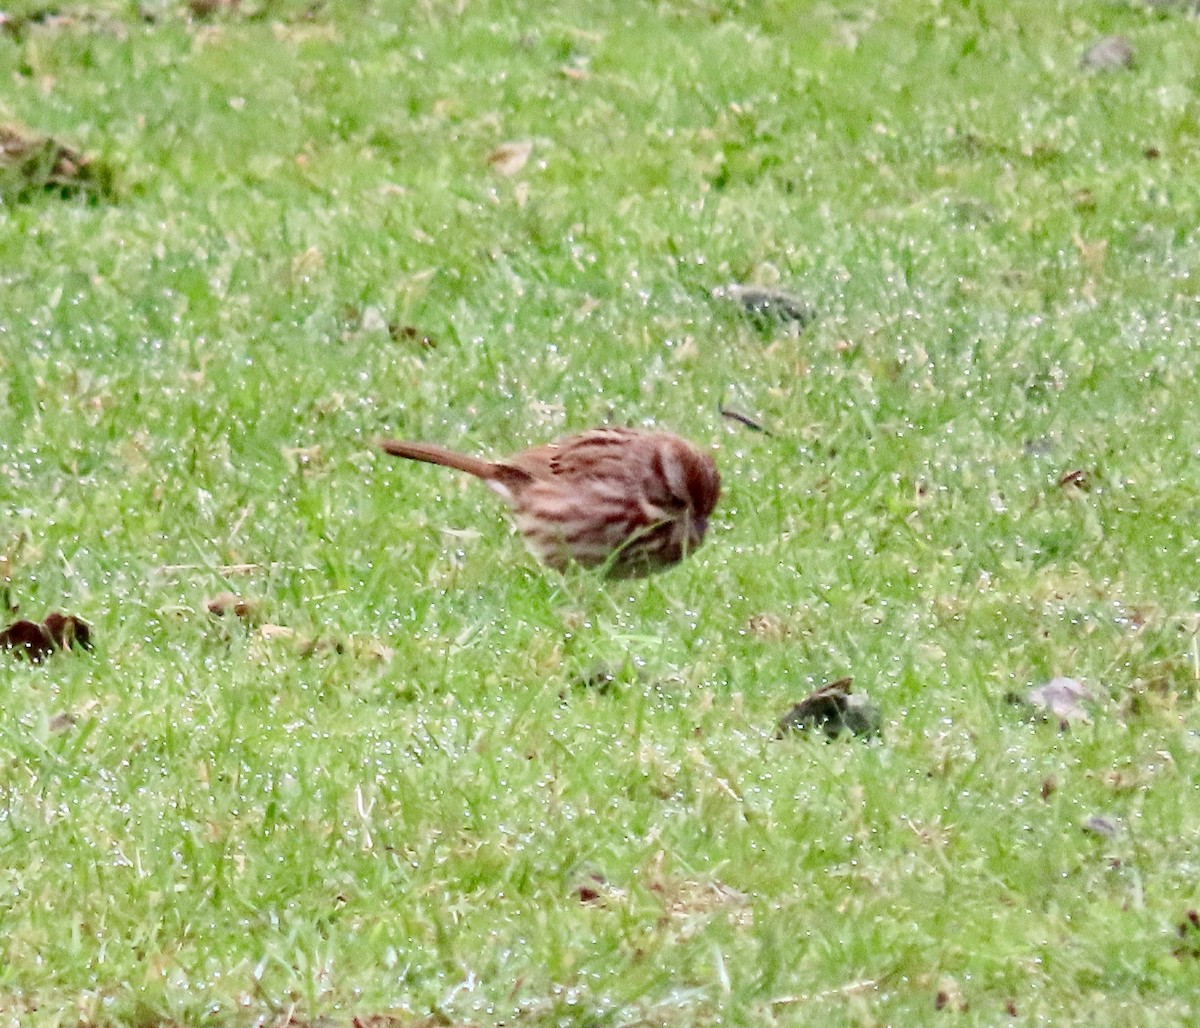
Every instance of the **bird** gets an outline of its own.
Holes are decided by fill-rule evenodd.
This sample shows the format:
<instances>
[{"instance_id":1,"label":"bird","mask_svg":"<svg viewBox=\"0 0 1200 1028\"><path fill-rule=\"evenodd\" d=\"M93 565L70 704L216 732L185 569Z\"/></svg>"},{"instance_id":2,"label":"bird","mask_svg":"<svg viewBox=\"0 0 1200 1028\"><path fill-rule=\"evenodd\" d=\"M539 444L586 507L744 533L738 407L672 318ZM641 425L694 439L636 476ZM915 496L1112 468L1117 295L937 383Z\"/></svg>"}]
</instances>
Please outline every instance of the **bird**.
<instances>
[{"instance_id":1,"label":"bird","mask_svg":"<svg viewBox=\"0 0 1200 1028\"><path fill-rule=\"evenodd\" d=\"M561 572L571 564L600 569L611 578L640 578L676 565L701 546L720 494L720 476L713 456L672 432L624 427L599 427L493 461L460 453L436 444L395 439L378 440L378 447L389 455L453 468L477 477L509 504L517 529L531 552L546 565Z\"/></svg>"}]
</instances>

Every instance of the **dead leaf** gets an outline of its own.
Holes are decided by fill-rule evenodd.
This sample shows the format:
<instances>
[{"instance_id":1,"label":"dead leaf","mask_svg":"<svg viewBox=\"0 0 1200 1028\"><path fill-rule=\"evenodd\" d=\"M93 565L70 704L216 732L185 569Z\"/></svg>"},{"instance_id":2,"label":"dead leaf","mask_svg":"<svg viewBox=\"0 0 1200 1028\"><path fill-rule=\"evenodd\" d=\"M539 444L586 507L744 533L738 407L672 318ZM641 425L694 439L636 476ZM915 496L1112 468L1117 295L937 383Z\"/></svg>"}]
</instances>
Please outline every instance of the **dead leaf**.
<instances>
[{"instance_id":1,"label":"dead leaf","mask_svg":"<svg viewBox=\"0 0 1200 1028\"><path fill-rule=\"evenodd\" d=\"M64 615L59 612L53 612L45 618L44 625L56 647L62 649L78 647L87 650L92 649L90 626L73 615Z\"/></svg>"},{"instance_id":2,"label":"dead leaf","mask_svg":"<svg viewBox=\"0 0 1200 1028\"><path fill-rule=\"evenodd\" d=\"M533 144L531 140L506 142L491 152L487 157L487 162L496 173L508 177L518 174L525 166L531 156Z\"/></svg>"},{"instance_id":3,"label":"dead leaf","mask_svg":"<svg viewBox=\"0 0 1200 1028\"><path fill-rule=\"evenodd\" d=\"M433 337L423 332L414 326L410 325L403 325L394 321L388 323L387 328L390 337L396 342L411 342L425 349L436 349L437 343Z\"/></svg>"},{"instance_id":4,"label":"dead leaf","mask_svg":"<svg viewBox=\"0 0 1200 1028\"><path fill-rule=\"evenodd\" d=\"M607 881L604 876L598 873L590 873L571 890L571 895L581 903L595 903L601 899L610 892Z\"/></svg>"},{"instance_id":5,"label":"dead leaf","mask_svg":"<svg viewBox=\"0 0 1200 1028\"><path fill-rule=\"evenodd\" d=\"M362 310L358 320L360 329L364 332L386 332L388 328L388 323L381 310L375 306L367 306Z\"/></svg>"},{"instance_id":6,"label":"dead leaf","mask_svg":"<svg viewBox=\"0 0 1200 1028\"><path fill-rule=\"evenodd\" d=\"M792 626L780 616L773 613L765 612L749 616L747 621L746 629L750 634L771 642L781 642L793 636Z\"/></svg>"},{"instance_id":7,"label":"dead leaf","mask_svg":"<svg viewBox=\"0 0 1200 1028\"><path fill-rule=\"evenodd\" d=\"M261 604L257 601L244 598L227 591L218 594L205 601L205 607L213 616L222 617L231 614L237 618L247 621L256 621L261 613Z\"/></svg>"},{"instance_id":8,"label":"dead leaf","mask_svg":"<svg viewBox=\"0 0 1200 1028\"><path fill-rule=\"evenodd\" d=\"M51 137L41 135L15 124L2 124L0 128L0 196L10 194L21 200L30 199L36 193L54 189L64 196L88 192L98 195L111 193L113 176L107 167Z\"/></svg>"},{"instance_id":9,"label":"dead leaf","mask_svg":"<svg viewBox=\"0 0 1200 1028\"><path fill-rule=\"evenodd\" d=\"M1194 909L1188 909L1182 920L1177 926L1178 937L1186 944L1178 947L1172 951L1172 955L1180 959L1187 957L1194 959L1200 956L1200 912Z\"/></svg>"},{"instance_id":10,"label":"dead leaf","mask_svg":"<svg viewBox=\"0 0 1200 1028\"><path fill-rule=\"evenodd\" d=\"M322 252L315 245L294 256L290 265L292 277L296 280L302 282L307 282L323 269L325 262Z\"/></svg>"},{"instance_id":11,"label":"dead leaf","mask_svg":"<svg viewBox=\"0 0 1200 1028\"><path fill-rule=\"evenodd\" d=\"M291 642L301 656L308 657L314 654L330 653L343 654L346 650L345 645L338 640L322 636L312 637L306 636L289 627L275 624L266 624L259 626L260 639L268 643ZM390 659L390 653L386 657L380 654L372 654L382 660Z\"/></svg>"},{"instance_id":12,"label":"dead leaf","mask_svg":"<svg viewBox=\"0 0 1200 1028\"><path fill-rule=\"evenodd\" d=\"M1078 680L1059 676L1046 684L1032 689L1024 699L1010 694L1010 700L1029 705L1042 714L1056 718L1064 729L1077 722L1086 722L1091 719L1084 705L1095 702L1093 694Z\"/></svg>"},{"instance_id":13,"label":"dead leaf","mask_svg":"<svg viewBox=\"0 0 1200 1028\"><path fill-rule=\"evenodd\" d=\"M395 655L395 650L376 637L370 636L352 636L350 640L350 651L356 658L367 658L386 664L391 662Z\"/></svg>"},{"instance_id":14,"label":"dead leaf","mask_svg":"<svg viewBox=\"0 0 1200 1028\"><path fill-rule=\"evenodd\" d=\"M775 739L781 739L794 732L821 729L831 740L845 731L868 738L881 732L881 716L878 708L871 704L865 694L853 694L851 690L852 678L847 677L824 686L796 705L777 723Z\"/></svg>"},{"instance_id":15,"label":"dead leaf","mask_svg":"<svg viewBox=\"0 0 1200 1028\"><path fill-rule=\"evenodd\" d=\"M712 296L717 299L724 299L739 304L748 315L759 324L764 325L774 322L794 322L801 326L808 324L816 317L813 308L801 298L783 290L753 285L743 285L735 283L713 289Z\"/></svg>"},{"instance_id":16,"label":"dead leaf","mask_svg":"<svg viewBox=\"0 0 1200 1028\"><path fill-rule=\"evenodd\" d=\"M39 663L57 649L62 650L77 648L88 650L92 648L90 626L75 616L52 612L42 624L26 620L15 621L0 633L0 650L17 650L33 663Z\"/></svg>"},{"instance_id":17,"label":"dead leaf","mask_svg":"<svg viewBox=\"0 0 1200 1028\"><path fill-rule=\"evenodd\" d=\"M1114 838L1120 833L1120 823L1116 818L1100 815L1094 815L1087 818L1082 825L1083 831L1105 838Z\"/></svg>"},{"instance_id":18,"label":"dead leaf","mask_svg":"<svg viewBox=\"0 0 1200 1028\"><path fill-rule=\"evenodd\" d=\"M237 11L240 7L240 0L188 0L187 6L193 17L200 19L204 19L220 13Z\"/></svg>"},{"instance_id":19,"label":"dead leaf","mask_svg":"<svg viewBox=\"0 0 1200 1028\"><path fill-rule=\"evenodd\" d=\"M969 1008L969 1004L963 995L959 983L952 977L946 976L941 979L934 1003L935 1009L939 1011L948 1010L964 1014Z\"/></svg>"},{"instance_id":20,"label":"dead leaf","mask_svg":"<svg viewBox=\"0 0 1200 1028\"><path fill-rule=\"evenodd\" d=\"M600 695L606 695L618 681L618 673L608 664L601 663L596 665L579 675L575 683L580 688L593 690Z\"/></svg>"},{"instance_id":21,"label":"dead leaf","mask_svg":"<svg viewBox=\"0 0 1200 1028\"><path fill-rule=\"evenodd\" d=\"M1089 242L1084 239L1076 232L1073 236L1073 242L1079 252L1082 263L1087 267L1090 272L1097 273L1103 270L1106 260L1109 242L1105 239Z\"/></svg>"},{"instance_id":22,"label":"dead leaf","mask_svg":"<svg viewBox=\"0 0 1200 1028\"><path fill-rule=\"evenodd\" d=\"M1135 51L1128 39L1120 35L1109 35L1096 40L1082 55L1080 62L1082 68L1091 71L1113 71L1131 68L1135 61Z\"/></svg>"},{"instance_id":23,"label":"dead leaf","mask_svg":"<svg viewBox=\"0 0 1200 1028\"><path fill-rule=\"evenodd\" d=\"M0 650L15 650L23 653L32 663L41 663L54 649L53 641L49 633L42 625L26 620L19 620L9 625L0 635Z\"/></svg>"},{"instance_id":24,"label":"dead leaf","mask_svg":"<svg viewBox=\"0 0 1200 1028\"><path fill-rule=\"evenodd\" d=\"M69 712L62 712L51 718L48 724L49 731L53 733L59 733L67 730L74 726L78 721L78 717L74 714Z\"/></svg>"}]
</instances>

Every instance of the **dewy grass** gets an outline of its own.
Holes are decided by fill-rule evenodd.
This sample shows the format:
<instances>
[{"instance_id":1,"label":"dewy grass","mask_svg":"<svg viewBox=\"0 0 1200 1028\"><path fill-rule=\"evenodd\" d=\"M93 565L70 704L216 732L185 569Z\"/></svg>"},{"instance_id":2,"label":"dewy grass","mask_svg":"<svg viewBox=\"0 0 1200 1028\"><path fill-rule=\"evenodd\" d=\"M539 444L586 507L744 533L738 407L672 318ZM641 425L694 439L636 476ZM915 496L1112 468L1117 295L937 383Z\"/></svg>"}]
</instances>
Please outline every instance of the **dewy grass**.
<instances>
[{"instance_id":1,"label":"dewy grass","mask_svg":"<svg viewBox=\"0 0 1200 1028\"><path fill-rule=\"evenodd\" d=\"M588 3L249 3L216 6L100 1L47 10L18 4L0 38L1 118L91 153L114 173L112 196L7 196L0 205L0 533L5 598L31 619L64 609L92 623L97 649L31 666L2 653L0 1016L9 1024L914 1024L950 1010L975 1023L1186 1024L1199 998L1197 730L1200 428L1193 414L1200 328L1196 101L1200 22L1168 8L1028 4ZM379 459L371 441L395 434L497 455L603 422L664 425L716 450L726 488L706 545L679 569L637 584L540 570L478 484ZM884 712L881 742L772 740L777 717L815 687L849 674ZM1096 698L1089 722L1062 731L1007 700L1058 675L1083 680ZM740 282L787 289L817 312L811 325L758 325L712 290ZM1079 55L1107 32L1130 39L1133 69L1081 71ZM208 613L206 600L225 591L255 601L254 624ZM532 144L518 169L487 158L512 141ZM725 403L769 430L758 434L717 412Z\"/></svg>"}]
</instances>

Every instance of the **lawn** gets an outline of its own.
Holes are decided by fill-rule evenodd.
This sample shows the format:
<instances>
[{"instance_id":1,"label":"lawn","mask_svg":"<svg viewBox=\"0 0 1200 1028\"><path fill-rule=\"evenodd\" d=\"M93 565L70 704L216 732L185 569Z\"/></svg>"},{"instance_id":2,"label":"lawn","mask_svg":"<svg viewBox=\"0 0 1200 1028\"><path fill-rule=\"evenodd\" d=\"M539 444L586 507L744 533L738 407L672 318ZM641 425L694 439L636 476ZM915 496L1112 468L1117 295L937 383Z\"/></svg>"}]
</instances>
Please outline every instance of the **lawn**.
<instances>
[{"instance_id":1,"label":"lawn","mask_svg":"<svg viewBox=\"0 0 1200 1028\"><path fill-rule=\"evenodd\" d=\"M90 624L94 645L33 663L0 651L0 1025L637 1025L1190 1024L1200 1000L1200 421L1194 414L1200 369L1200 21L1183 6L1009 0L814 3L779 0L331 0L14 2L0 21L0 123L51 138L92 162L82 187L0 175L0 597L6 622L65 610ZM372 440L394 434L495 456L601 423L665 426L714 451L725 489L706 545L682 566L642 582L544 570L526 553L494 495L466 476L378 455ZM882 738L773 737L778 718L813 689L845 676L881 710ZM783 289L813 308L812 322L757 320L717 291L734 283ZM1068 725L1016 701L1056 677L1077 680L1093 698ZM1117 32L1133 47L1132 66L1084 67L1090 45Z\"/></svg>"}]
</instances>

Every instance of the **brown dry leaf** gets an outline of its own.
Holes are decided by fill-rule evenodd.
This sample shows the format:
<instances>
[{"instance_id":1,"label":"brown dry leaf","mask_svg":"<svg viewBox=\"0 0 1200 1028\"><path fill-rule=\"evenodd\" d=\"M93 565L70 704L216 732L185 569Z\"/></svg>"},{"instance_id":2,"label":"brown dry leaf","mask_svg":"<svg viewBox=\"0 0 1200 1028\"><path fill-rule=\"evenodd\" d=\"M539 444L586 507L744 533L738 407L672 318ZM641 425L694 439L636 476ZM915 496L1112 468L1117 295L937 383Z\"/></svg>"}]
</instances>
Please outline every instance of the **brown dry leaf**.
<instances>
[{"instance_id":1,"label":"brown dry leaf","mask_svg":"<svg viewBox=\"0 0 1200 1028\"><path fill-rule=\"evenodd\" d=\"M259 601L247 599L231 592L226 591L218 594L205 601L205 608L213 615L217 617L224 617L230 614L237 618L250 622L257 621L261 614L261 605Z\"/></svg>"},{"instance_id":2,"label":"brown dry leaf","mask_svg":"<svg viewBox=\"0 0 1200 1028\"><path fill-rule=\"evenodd\" d=\"M44 190L57 190L65 196L85 192L105 194L112 190L112 176L109 169L74 149L54 139L13 124L1 124L0 129L0 195L10 193L20 199L27 199Z\"/></svg>"},{"instance_id":3,"label":"brown dry leaf","mask_svg":"<svg viewBox=\"0 0 1200 1028\"><path fill-rule=\"evenodd\" d=\"M518 174L525 166L531 156L533 144L531 140L506 142L487 155L487 162L496 173L508 177Z\"/></svg>"},{"instance_id":4,"label":"brown dry leaf","mask_svg":"<svg viewBox=\"0 0 1200 1028\"><path fill-rule=\"evenodd\" d=\"M220 13L237 11L240 7L240 0L188 0L187 6L192 16L201 19L207 18Z\"/></svg>"},{"instance_id":5,"label":"brown dry leaf","mask_svg":"<svg viewBox=\"0 0 1200 1028\"><path fill-rule=\"evenodd\" d=\"M42 624L23 619L14 622L0 633L0 650L15 650L34 663L39 663L56 650L79 648L87 650L92 648L90 627L76 616L52 612Z\"/></svg>"},{"instance_id":6,"label":"brown dry leaf","mask_svg":"<svg viewBox=\"0 0 1200 1028\"><path fill-rule=\"evenodd\" d=\"M934 1005L936 1010L940 1011L945 1010L961 1013L968 1012L969 1004L964 997L959 983L953 977L947 976L941 979L935 998Z\"/></svg>"},{"instance_id":7,"label":"brown dry leaf","mask_svg":"<svg viewBox=\"0 0 1200 1028\"><path fill-rule=\"evenodd\" d=\"M60 733L68 730L78 723L100 705L98 700L90 699L74 712L67 711L61 712L50 719L48 723L49 732Z\"/></svg>"},{"instance_id":8,"label":"brown dry leaf","mask_svg":"<svg viewBox=\"0 0 1200 1028\"><path fill-rule=\"evenodd\" d=\"M292 277L301 282L307 282L323 269L325 263L323 255L318 247L314 246L293 257L290 266Z\"/></svg>"},{"instance_id":9,"label":"brown dry leaf","mask_svg":"<svg viewBox=\"0 0 1200 1028\"><path fill-rule=\"evenodd\" d=\"M68 712L61 712L51 718L48 724L49 731L52 733L60 733L73 727L79 720L76 714Z\"/></svg>"},{"instance_id":10,"label":"brown dry leaf","mask_svg":"<svg viewBox=\"0 0 1200 1028\"><path fill-rule=\"evenodd\" d=\"M853 678L847 677L824 686L796 705L781 718L776 727L775 738L781 739L792 733L820 729L831 740L845 731L865 737L880 735L882 718L878 709L867 698L865 694L853 694L851 688Z\"/></svg>"},{"instance_id":11,"label":"brown dry leaf","mask_svg":"<svg viewBox=\"0 0 1200 1028\"><path fill-rule=\"evenodd\" d=\"M314 654L329 653L345 653L345 647L340 641L325 637L308 637L287 626L272 624L259 625L259 636L266 643L287 642L292 643L300 655L307 657Z\"/></svg>"},{"instance_id":12,"label":"brown dry leaf","mask_svg":"<svg viewBox=\"0 0 1200 1028\"><path fill-rule=\"evenodd\" d=\"M437 343L434 338L411 325L404 325L394 321L388 323L386 327L391 338L398 342L410 342L425 349L436 349Z\"/></svg>"},{"instance_id":13,"label":"brown dry leaf","mask_svg":"<svg viewBox=\"0 0 1200 1028\"><path fill-rule=\"evenodd\" d=\"M59 612L53 612L44 619L44 626L56 647L60 649L65 649L78 647L87 650L92 649L90 626L73 615L64 615Z\"/></svg>"},{"instance_id":14,"label":"brown dry leaf","mask_svg":"<svg viewBox=\"0 0 1200 1028\"><path fill-rule=\"evenodd\" d=\"M717 880L696 880L658 873L650 876L646 888L659 896L664 908L664 915L672 919L685 920L694 916L708 914L724 909L732 910L740 917L751 917L746 894Z\"/></svg>"},{"instance_id":15,"label":"brown dry leaf","mask_svg":"<svg viewBox=\"0 0 1200 1028\"><path fill-rule=\"evenodd\" d=\"M766 612L753 615L747 621L747 631L752 635L771 642L781 642L791 637L793 633L792 629L788 622L778 615Z\"/></svg>"},{"instance_id":16,"label":"brown dry leaf","mask_svg":"<svg viewBox=\"0 0 1200 1028\"><path fill-rule=\"evenodd\" d=\"M1073 242L1079 252L1082 263L1093 273L1097 273L1103 270L1106 260L1109 243L1107 239L1103 239L1091 242L1086 241L1076 232L1073 236Z\"/></svg>"},{"instance_id":17,"label":"brown dry leaf","mask_svg":"<svg viewBox=\"0 0 1200 1028\"><path fill-rule=\"evenodd\" d=\"M390 663L395 654L395 650L376 637L360 637L356 636L351 638L351 652L355 657L372 659L382 663Z\"/></svg>"},{"instance_id":18,"label":"brown dry leaf","mask_svg":"<svg viewBox=\"0 0 1200 1028\"><path fill-rule=\"evenodd\" d=\"M593 872L584 876L571 890L571 895L581 903L589 904L620 897L624 895L624 890L616 889L610 886L606 878L601 874Z\"/></svg>"}]
</instances>

